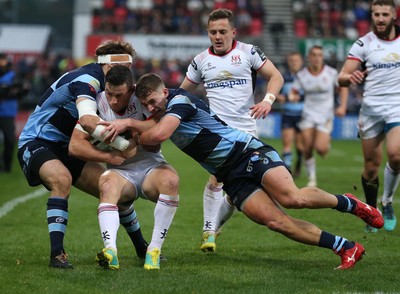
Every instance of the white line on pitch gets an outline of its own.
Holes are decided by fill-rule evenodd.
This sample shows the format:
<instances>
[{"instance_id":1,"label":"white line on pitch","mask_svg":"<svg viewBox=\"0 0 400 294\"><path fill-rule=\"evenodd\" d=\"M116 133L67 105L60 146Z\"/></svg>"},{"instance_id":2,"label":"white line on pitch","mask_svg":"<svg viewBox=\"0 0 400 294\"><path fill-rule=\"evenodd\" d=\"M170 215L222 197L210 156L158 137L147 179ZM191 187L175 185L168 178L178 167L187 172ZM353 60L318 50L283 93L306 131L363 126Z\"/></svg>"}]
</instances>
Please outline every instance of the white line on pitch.
<instances>
[{"instance_id":1,"label":"white line on pitch","mask_svg":"<svg viewBox=\"0 0 400 294\"><path fill-rule=\"evenodd\" d=\"M23 203L31 199L37 198L44 195L47 191L44 187L33 192L16 198L12 200L7 202L2 206L0 208L0 218L1 218L6 215L11 211L20 203Z\"/></svg>"}]
</instances>

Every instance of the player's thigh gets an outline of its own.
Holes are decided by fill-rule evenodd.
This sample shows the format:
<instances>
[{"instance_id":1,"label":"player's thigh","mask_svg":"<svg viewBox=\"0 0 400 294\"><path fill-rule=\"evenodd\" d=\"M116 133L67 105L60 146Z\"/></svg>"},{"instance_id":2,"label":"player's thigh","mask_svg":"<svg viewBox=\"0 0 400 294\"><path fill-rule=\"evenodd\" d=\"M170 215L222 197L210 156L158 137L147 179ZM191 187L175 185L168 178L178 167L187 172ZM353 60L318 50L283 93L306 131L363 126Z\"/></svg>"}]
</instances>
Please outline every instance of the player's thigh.
<instances>
[{"instance_id":1,"label":"player's thigh","mask_svg":"<svg viewBox=\"0 0 400 294\"><path fill-rule=\"evenodd\" d=\"M177 196L179 192L179 178L174 168L167 164L163 164L151 170L145 177L142 184L142 189L147 198L152 201L157 201L159 194L164 194L172 196Z\"/></svg>"},{"instance_id":2,"label":"player's thigh","mask_svg":"<svg viewBox=\"0 0 400 294\"><path fill-rule=\"evenodd\" d=\"M79 189L89 194L98 198L100 194L99 191L99 180L100 176L104 173L105 169L104 165L101 164L96 162L87 162L82 170L81 174L77 180L74 185Z\"/></svg>"},{"instance_id":3,"label":"player's thigh","mask_svg":"<svg viewBox=\"0 0 400 294\"><path fill-rule=\"evenodd\" d=\"M297 207L296 202L299 198L295 196L298 195L298 188L294 182L293 178L287 169L283 166L278 166L273 168L272 168L265 173L262 179L262 185L267 194L274 199L279 203L285 207Z\"/></svg>"},{"instance_id":4,"label":"player's thigh","mask_svg":"<svg viewBox=\"0 0 400 294\"><path fill-rule=\"evenodd\" d=\"M39 176L43 183L52 193L52 195L60 196L61 197L69 195L72 183L72 177L70 172L60 160L56 159L52 159L47 161L42 164L39 170Z\"/></svg>"}]
</instances>

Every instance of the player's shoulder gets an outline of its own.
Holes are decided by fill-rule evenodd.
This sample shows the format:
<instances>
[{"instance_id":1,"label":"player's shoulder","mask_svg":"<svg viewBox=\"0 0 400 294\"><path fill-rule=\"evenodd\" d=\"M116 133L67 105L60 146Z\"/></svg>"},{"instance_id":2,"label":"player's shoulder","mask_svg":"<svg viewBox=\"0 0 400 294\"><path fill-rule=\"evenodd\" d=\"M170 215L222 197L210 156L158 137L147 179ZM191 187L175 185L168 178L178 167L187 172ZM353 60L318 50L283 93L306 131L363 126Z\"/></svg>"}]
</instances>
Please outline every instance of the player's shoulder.
<instances>
[{"instance_id":1,"label":"player's shoulder","mask_svg":"<svg viewBox=\"0 0 400 294\"><path fill-rule=\"evenodd\" d=\"M377 40L377 36L371 31L366 34L358 38L354 43L355 46L361 48L366 48L368 45L376 40Z\"/></svg>"}]
</instances>

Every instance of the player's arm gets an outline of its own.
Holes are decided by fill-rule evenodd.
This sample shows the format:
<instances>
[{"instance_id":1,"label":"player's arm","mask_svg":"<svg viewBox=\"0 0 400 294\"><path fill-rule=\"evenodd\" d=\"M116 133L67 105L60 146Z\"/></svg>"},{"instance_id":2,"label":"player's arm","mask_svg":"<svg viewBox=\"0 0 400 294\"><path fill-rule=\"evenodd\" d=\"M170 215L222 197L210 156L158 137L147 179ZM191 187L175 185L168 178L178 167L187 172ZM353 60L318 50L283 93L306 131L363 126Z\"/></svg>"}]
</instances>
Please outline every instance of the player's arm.
<instances>
[{"instance_id":1,"label":"player's arm","mask_svg":"<svg viewBox=\"0 0 400 294\"><path fill-rule=\"evenodd\" d=\"M189 92L194 92L198 86L198 84L194 83L191 81L186 77L185 78L180 86L180 88L181 88Z\"/></svg>"},{"instance_id":2,"label":"player's arm","mask_svg":"<svg viewBox=\"0 0 400 294\"><path fill-rule=\"evenodd\" d=\"M91 161L108 163L116 165L122 164L126 158L120 151L116 150L109 152L103 151L97 148L93 144L89 143L92 138L88 133L84 131L82 127L78 125L74 129L71 138L68 149L69 149L69 155L80 159L86 161Z\"/></svg>"},{"instance_id":3,"label":"player's arm","mask_svg":"<svg viewBox=\"0 0 400 294\"><path fill-rule=\"evenodd\" d=\"M154 126L148 130L142 133L135 136L135 141L137 144L148 145L155 145L160 144L170 138L170 137L179 126L180 124L180 119L175 116L167 115L162 118L159 123Z\"/></svg>"},{"instance_id":4,"label":"player's arm","mask_svg":"<svg viewBox=\"0 0 400 294\"><path fill-rule=\"evenodd\" d=\"M347 107L347 103L349 94L349 90L348 87L339 87L339 94L340 104L335 110L335 115L339 117L342 117L346 115Z\"/></svg>"},{"instance_id":5,"label":"player's arm","mask_svg":"<svg viewBox=\"0 0 400 294\"><path fill-rule=\"evenodd\" d=\"M102 134L105 140L110 140L110 142L114 142L114 141L118 135L126 131L132 131L138 133L140 133L156 125L156 121L154 119L150 119L143 121L131 118L127 118L125 119L116 119L112 121L101 121L97 124L104 126L104 130L103 130Z\"/></svg>"},{"instance_id":6,"label":"player's arm","mask_svg":"<svg viewBox=\"0 0 400 294\"><path fill-rule=\"evenodd\" d=\"M264 64L258 71L264 78L268 81L266 90L266 94L263 100L250 108L251 110L251 116L257 119L261 118L265 118L270 111L272 107L272 105L275 100L277 95L279 94L284 82L282 75L272 62L268 59Z\"/></svg>"},{"instance_id":7,"label":"player's arm","mask_svg":"<svg viewBox=\"0 0 400 294\"><path fill-rule=\"evenodd\" d=\"M359 60L355 59L347 59L344 64L339 74L338 79L338 84L342 87L347 87L351 85L352 84L354 85L359 84L363 82L367 73L367 70L363 71L360 70L361 63Z\"/></svg>"},{"instance_id":8,"label":"player's arm","mask_svg":"<svg viewBox=\"0 0 400 294\"><path fill-rule=\"evenodd\" d=\"M77 101L76 102L80 124L85 131L89 133L92 133L95 129L97 125L97 124L100 120L99 116L97 114L97 104L95 100L84 97L78 97Z\"/></svg>"},{"instance_id":9,"label":"player's arm","mask_svg":"<svg viewBox=\"0 0 400 294\"><path fill-rule=\"evenodd\" d=\"M102 125L97 124L102 120L97 114L97 102L91 99L79 97L76 102L77 107L79 115L79 121L84 131L88 132L90 135L100 141L105 142L108 138L108 133L104 129L106 128ZM125 139L117 134L114 136L114 140L111 142L111 146L121 151L128 149L129 144L128 140Z\"/></svg>"}]
</instances>

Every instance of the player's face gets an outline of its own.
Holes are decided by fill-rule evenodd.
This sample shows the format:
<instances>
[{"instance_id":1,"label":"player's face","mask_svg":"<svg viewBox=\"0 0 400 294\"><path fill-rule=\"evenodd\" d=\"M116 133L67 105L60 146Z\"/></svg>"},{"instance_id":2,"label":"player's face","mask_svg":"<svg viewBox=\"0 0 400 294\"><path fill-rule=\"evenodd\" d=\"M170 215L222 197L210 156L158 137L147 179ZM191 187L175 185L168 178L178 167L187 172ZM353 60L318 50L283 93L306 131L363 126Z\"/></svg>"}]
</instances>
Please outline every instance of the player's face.
<instances>
[{"instance_id":1,"label":"player's face","mask_svg":"<svg viewBox=\"0 0 400 294\"><path fill-rule=\"evenodd\" d=\"M324 63L323 50L319 48L313 48L309 53L308 57L309 65L311 68L319 70L322 68Z\"/></svg>"},{"instance_id":2,"label":"player's face","mask_svg":"<svg viewBox=\"0 0 400 294\"><path fill-rule=\"evenodd\" d=\"M132 93L132 89L128 89L130 88L125 84L117 86L113 85L109 83L106 83L105 88L105 93L108 103L113 112L119 113L123 112L128 107L129 103Z\"/></svg>"},{"instance_id":3,"label":"player's face","mask_svg":"<svg viewBox=\"0 0 400 294\"><path fill-rule=\"evenodd\" d=\"M163 87L160 86L156 91L154 91L145 98L141 98L140 100L143 106L145 106L148 110L154 117L154 118L159 120L165 113L166 109L167 99L168 93L169 93L167 88Z\"/></svg>"},{"instance_id":4,"label":"player's face","mask_svg":"<svg viewBox=\"0 0 400 294\"><path fill-rule=\"evenodd\" d=\"M383 39L385 39L389 38L390 34L392 31L396 17L396 13L394 9L390 6L373 5L371 14L372 18L373 30L375 34L379 37Z\"/></svg>"},{"instance_id":5,"label":"player's face","mask_svg":"<svg viewBox=\"0 0 400 294\"><path fill-rule=\"evenodd\" d=\"M288 56L287 62L289 70L293 73L295 73L300 70L303 65L303 61L302 57L298 54L296 54Z\"/></svg>"},{"instance_id":6,"label":"player's face","mask_svg":"<svg viewBox=\"0 0 400 294\"><path fill-rule=\"evenodd\" d=\"M220 55L229 52L231 49L233 40L236 34L236 29L232 27L227 19L221 19L214 21L210 21L208 24L208 35L212 45L215 53Z\"/></svg>"}]
</instances>

